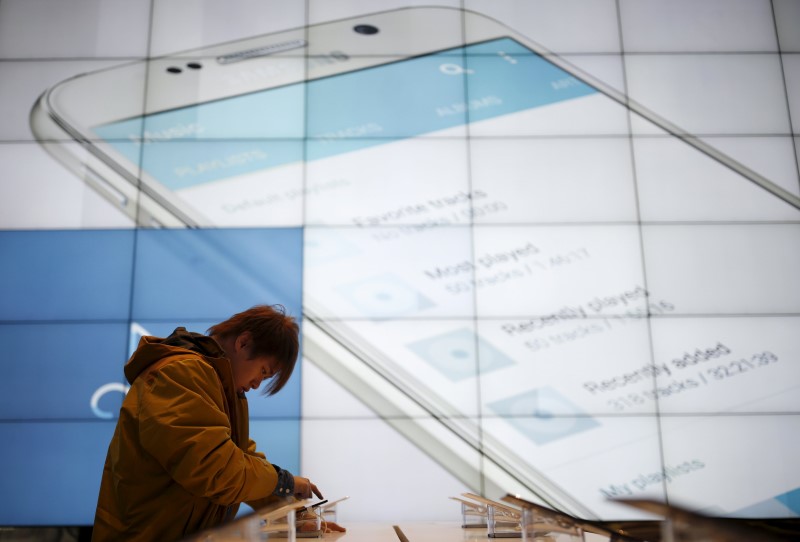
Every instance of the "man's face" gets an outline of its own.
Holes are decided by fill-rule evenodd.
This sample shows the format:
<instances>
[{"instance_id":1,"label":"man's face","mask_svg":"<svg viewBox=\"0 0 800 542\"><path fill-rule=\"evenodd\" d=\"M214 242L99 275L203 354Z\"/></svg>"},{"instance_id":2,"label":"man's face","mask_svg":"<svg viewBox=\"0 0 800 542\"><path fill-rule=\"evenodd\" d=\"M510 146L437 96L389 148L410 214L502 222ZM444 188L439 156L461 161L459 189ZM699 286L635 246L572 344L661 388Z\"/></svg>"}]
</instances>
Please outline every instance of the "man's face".
<instances>
[{"instance_id":1,"label":"man's face","mask_svg":"<svg viewBox=\"0 0 800 542\"><path fill-rule=\"evenodd\" d=\"M233 352L229 354L233 373L235 388L238 393L243 393L258 388L263 381L270 378L276 374L279 367L279 364L275 356L252 356L248 335L243 340L241 335L237 341Z\"/></svg>"},{"instance_id":2,"label":"man's face","mask_svg":"<svg viewBox=\"0 0 800 542\"><path fill-rule=\"evenodd\" d=\"M258 388L263 381L272 377L277 371L278 363L274 356L263 356L250 359L231 360L236 392L243 393Z\"/></svg>"}]
</instances>

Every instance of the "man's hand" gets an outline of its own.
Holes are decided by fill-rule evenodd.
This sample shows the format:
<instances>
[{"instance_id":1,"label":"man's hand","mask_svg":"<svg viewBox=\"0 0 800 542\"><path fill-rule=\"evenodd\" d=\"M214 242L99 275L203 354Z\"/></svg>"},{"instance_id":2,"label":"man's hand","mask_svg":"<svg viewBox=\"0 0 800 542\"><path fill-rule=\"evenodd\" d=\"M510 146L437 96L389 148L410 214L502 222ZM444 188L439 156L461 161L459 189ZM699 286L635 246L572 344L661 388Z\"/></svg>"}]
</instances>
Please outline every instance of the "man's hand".
<instances>
[{"instance_id":1,"label":"man's hand","mask_svg":"<svg viewBox=\"0 0 800 542\"><path fill-rule=\"evenodd\" d=\"M322 499L323 497L317 486L312 483L309 479L297 476L294 476L294 485L295 497L299 499L307 499L312 497L312 494L317 496L318 498Z\"/></svg>"}]
</instances>

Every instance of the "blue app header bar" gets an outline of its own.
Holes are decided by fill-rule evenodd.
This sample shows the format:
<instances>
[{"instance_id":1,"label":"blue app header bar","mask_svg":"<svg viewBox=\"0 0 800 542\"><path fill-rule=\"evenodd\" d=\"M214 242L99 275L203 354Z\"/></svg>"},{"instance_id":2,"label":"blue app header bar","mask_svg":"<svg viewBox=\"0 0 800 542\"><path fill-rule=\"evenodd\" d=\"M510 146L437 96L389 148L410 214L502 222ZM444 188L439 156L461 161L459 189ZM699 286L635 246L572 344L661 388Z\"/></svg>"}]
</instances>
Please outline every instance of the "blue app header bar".
<instances>
[{"instance_id":1,"label":"blue app header bar","mask_svg":"<svg viewBox=\"0 0 800 542\"><path fill-rule=\"evenodd\" d=\"M166 112L98 127L96 132L142 168L169 188L175 190L250 172L305 160L314 160L385 143L593 94L597 91L508 37L487 42L298 84Z\"/></svg>"}]
</instances>

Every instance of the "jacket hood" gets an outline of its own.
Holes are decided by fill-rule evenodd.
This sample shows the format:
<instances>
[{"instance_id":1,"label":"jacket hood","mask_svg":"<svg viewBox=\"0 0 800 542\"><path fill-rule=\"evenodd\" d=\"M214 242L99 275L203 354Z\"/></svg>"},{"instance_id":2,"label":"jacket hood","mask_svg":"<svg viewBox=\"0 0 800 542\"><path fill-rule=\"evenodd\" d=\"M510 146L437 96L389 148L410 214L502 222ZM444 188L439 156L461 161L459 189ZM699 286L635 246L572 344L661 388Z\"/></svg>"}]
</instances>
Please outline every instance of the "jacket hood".
<instances>
[{"instance_id":1,"label":"jacket hood","mask_svg":"<svg viewBox=\"0 0 800 542\"><path fill-rule=\"evenodd\" d=\"M179 354L183 352L193 352L209 358L225 358L225 353L213 338L200 334L188 331L182 327L178 327L168 338L161 338L150 336L142 336L136 350L126 364L124 368L124 374L130 385L134 380L150 366L168 356Z\"/></svg>"}]
</instances>

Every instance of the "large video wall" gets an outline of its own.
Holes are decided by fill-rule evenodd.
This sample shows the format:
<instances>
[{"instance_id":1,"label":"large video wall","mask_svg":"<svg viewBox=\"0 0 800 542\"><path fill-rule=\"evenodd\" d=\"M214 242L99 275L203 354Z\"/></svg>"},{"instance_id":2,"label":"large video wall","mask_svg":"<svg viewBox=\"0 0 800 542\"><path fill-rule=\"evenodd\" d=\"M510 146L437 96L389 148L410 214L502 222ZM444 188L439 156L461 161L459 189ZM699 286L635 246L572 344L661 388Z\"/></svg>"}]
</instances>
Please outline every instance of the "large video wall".
<instances>
[{"instance_id":1,"label":"large video wall","mask_svg":"<svg viewBox=\"0 0 800 542\"><path fill-rule=\"evenodd\" d=\"M348 495L339 520L458 519L459 508L449 497L470 490L494 499L511 492L582 517L608 519L643 517L613 498L647 496L726 517L800 516L800 394L800 174L800 3L790 0L469 0L428 3L389 1L1 0L0 10L0 229L0 459L3 469L1 525L90 525L108 443L128 384L121 369L142 335L166 336L178 325L198 332L254 304L282 304L302 322L303 360L287 388L271 399L250 391L251 434L271 461L314 480L330 500Z\"/></svg>"}]
</instances>

